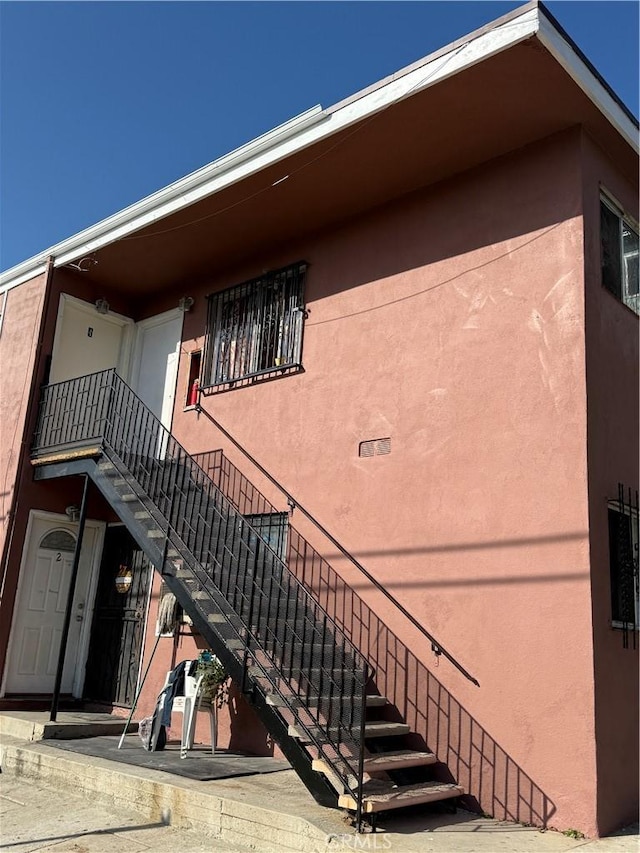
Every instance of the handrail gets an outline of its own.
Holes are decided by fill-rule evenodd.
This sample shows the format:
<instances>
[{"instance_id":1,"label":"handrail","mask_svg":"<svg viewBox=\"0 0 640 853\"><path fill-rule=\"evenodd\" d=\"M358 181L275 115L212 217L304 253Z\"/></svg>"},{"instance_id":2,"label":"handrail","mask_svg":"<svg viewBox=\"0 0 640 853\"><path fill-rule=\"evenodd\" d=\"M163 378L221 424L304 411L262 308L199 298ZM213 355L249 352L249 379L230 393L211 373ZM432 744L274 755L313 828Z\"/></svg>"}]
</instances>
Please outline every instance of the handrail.
<instances>
[{"instance_id":1,"label":"handrail","mask_svg":"<svg viewBox=\"0 0 640 853\"><path fill-rule=\"evenodd\" d=\"M316 712L307 704L305 709L320 731L324 744L305 720L299 722L330 764L335 764L323 748L328 744L348 766L350 761L341 749L350 749L363 735L366 684L370 673L369 663L333 618L311 594L247 518L240 514L211 478L126 383L112 369L43 387L33 454L45 449L73 447L88 441L98 441L136 483L167 528L165 534L180 542L188 559L193 560L236 615L258 650L272 660L294 697L309 692L324 698L328 692L329 714L323 714L320 701ZM362 767L355 771L356 785L336 766L346 788L362 803ZM313 653L316 643L321 647L319 662ZM333 700L339 700L340 712L336 715ZM247 619L247 590L251 598ZM336 652L342 665L336 669ZM258 601L254 618L254 594ZM329 645L328 662L324 654Z\"/></svg>"},{"instance_id":2,"label":"handrail","mask_svg":"<svg viewBox=\"0 0 640 853\"><path fill-rule=\"evenodd\" d=\"M383 594L432 644L432 649L436 655L442 655L466 678L475 685L479 687L479 681L467 671L443 645L388 591L310 512L247 451L229 431L209 412L199 402L195 408L196 412L205 415L214 425L285 497L290 507L297 509L367 578L375 588Z\"/></svg>"}]
</instances>

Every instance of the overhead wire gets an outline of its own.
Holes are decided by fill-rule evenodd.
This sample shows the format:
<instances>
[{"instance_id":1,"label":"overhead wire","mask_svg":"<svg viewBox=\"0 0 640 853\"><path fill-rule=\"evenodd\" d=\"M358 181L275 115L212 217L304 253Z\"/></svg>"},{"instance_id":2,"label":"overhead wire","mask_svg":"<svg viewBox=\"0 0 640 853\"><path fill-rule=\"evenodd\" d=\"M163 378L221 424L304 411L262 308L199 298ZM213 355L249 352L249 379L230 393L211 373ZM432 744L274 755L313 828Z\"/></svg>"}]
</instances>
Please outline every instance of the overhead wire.
<instances>
[{"instance_id":1,"label":"overhead wire","mask_svg":"<svg viewBox=\"0 0 640 853\"><path fill-rule=\"evenodd\" d=\"M363 130L375 121L389 109L398 104L399 100L394 100L365 120L357 122L355 126L327 148L281 177L267 184L255 191L215 211L168 228L157 230L147 233L139 233L120 238L123 241L138 240L160 236L192 226L221 215L249 201L266 192L327 156L337 148L343 145L353 136ZM423 86L446 66L476 39L469 38L446 56L443 62L419 80L402 95L403 100L417 89ZM514 23L497 25L486 31L490 32L498 28L507 29L521 25Z\"/></svg>"}]
</instances>

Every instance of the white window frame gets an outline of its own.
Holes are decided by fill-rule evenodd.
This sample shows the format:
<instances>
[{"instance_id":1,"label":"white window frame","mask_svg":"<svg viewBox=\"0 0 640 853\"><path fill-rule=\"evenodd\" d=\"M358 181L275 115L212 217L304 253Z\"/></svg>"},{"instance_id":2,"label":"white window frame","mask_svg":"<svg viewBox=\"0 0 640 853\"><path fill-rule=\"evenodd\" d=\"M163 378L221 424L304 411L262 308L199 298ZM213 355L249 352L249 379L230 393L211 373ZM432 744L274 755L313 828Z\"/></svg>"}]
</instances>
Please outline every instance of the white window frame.
<instances>
[{"instance_id":1,"label":"white window frame","mask_svg":"<svg viewBox=\"0 0 640 853\"><path fill-rule=\"evenodd\" d=\"M620 224L619 231L619 252L621 276L620 287L620 297L602 282L603 287L637 314L640 314L640 294L629 294L629 288L627 259L630 255L624 254L623 232L625 226L636 234L640 236L640 228L635 219L624 212L623 208L606 193L601 190L600 197L600 204L605 206L610 212L617 216ZM600 233L600 249L602 253L602 233ZM602 268L602 255L601 253L601 270ZM633 255L638 258L637 253Z\"/></svg>"}]
</instances>

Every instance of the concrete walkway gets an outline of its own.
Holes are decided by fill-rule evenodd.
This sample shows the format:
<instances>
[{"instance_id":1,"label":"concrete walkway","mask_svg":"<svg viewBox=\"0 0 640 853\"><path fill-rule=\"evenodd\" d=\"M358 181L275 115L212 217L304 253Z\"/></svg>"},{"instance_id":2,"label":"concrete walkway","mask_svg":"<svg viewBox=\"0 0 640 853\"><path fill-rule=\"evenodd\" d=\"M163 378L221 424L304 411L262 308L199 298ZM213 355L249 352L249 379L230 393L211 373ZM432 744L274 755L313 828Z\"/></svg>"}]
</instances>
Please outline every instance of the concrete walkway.
<instances>
[{"instance_id":1,"label":"concrete walkway","mask_svg":"<svg viewBox=\"0 0 640 853\"><path fill-rule=\"evenodd\" d=\"M50 848L57 853L118 853L126 851L231 851L252 849L266 853L331 853L342 850L388 850L394 853L553 853L577 849L586 853L639 853L638 835L629 832L614 838L591 841L482 818L461 811L456 815L434 813L411 817L396 814L383 820L380 833L356 836L340 811L318 807L292 770L202 782L147 768L135 767L51 747L46 741L30 741L7 734L5 724L0 745L0 839L6 850L27 852Z\"/></svg>"}]
</instances>

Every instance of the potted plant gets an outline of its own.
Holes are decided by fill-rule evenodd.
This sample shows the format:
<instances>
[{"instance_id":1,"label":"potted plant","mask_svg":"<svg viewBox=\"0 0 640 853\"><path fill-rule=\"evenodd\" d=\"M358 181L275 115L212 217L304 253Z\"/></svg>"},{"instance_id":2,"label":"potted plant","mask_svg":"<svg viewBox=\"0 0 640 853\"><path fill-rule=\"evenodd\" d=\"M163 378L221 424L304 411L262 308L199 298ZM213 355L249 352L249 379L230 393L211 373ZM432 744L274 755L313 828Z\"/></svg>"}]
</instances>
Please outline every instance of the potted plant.
<instances>
[{"instance_id":1,"label":"potted plant","mask_svg":"<svg viewBox=\"0 0 640 853\"><path fill-rule=\"evenodd\" d=\"M210 650L202 650L199 655L195 674L196 678L202 676L201 691L202 700L217 708L222 708L228 700L228 676L224 666L217 656Z\"/></svg>"}]
</instances>

